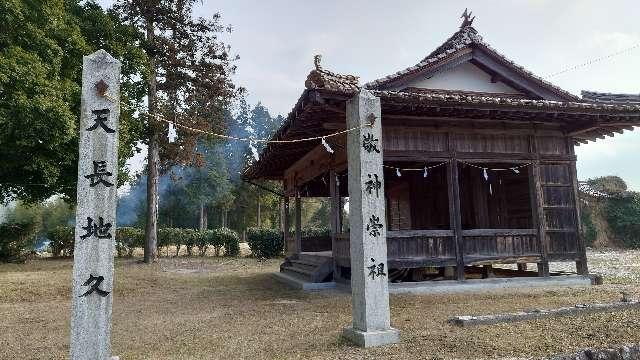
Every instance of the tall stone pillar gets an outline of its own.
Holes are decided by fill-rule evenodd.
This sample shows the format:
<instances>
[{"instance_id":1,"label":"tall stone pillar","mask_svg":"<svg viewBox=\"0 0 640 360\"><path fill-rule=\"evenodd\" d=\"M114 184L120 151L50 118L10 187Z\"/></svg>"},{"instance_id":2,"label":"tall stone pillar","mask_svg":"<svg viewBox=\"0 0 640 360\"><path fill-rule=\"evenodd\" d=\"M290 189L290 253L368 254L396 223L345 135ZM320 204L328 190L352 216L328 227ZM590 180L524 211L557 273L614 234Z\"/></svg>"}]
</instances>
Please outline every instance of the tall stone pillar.
<instances>
[{"instance_id":1,"label":"tall stone pillar","mask_svg":"<svg viewBox=\"0 0 640 360\"><path fill-rule=\"evenodd\" d=\"M120 63L102 49L83 58L81 105L79 136L79 156L74 258L70 353L72 359L111 359L111 347L110 343L112 308L116 219L116 197L118 162L118 125L119 119Z\"/></svg>"},{"instance_id":2,"label":"tall stone pillar","mask_svg":"<svg viewBox=\"0 0 640 360\"><path fill-rule=\"evenodd\" d=\"M356 344L367 347L399 342L399 331L390 327L390 311L389 307L385 201L383 165L381 115L380 99L364 88L353 98L348 101L346 106L347 128L362 127L348 133L347 148L348 156L350 244L352 304L353 325L345 329L343 335Z\"/></svg>"}]
</instances>

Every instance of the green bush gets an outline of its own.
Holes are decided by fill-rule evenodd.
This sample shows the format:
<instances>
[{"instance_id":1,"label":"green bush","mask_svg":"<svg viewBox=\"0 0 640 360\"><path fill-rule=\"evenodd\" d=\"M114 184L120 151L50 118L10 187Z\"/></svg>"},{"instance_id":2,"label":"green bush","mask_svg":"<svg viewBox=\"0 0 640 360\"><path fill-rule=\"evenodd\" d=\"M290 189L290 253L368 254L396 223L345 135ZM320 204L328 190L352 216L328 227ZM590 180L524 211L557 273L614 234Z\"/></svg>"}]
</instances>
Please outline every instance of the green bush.
<instances>
[{"instance_id":1,"label":"green bush","mask_svg":"<svg viewBox=\"0 0 640 360\"><path fill-rule=\"evenodd\" d=\"M115 242L117 255L120 257L126 256L125 255L132 258L135 248L144 248L144 232L142 229L131 227L116 228L116 235Z\"/></svg>"},{"instance_id":2,"label":"green bush","mask_svg":"<svg viewBox=\"0 0 640 360\"><path fill-rule=\"evenodd\" d=\"M34 243L35 227L33 223L12 223L8 224L0 224L0 262L22 262L25 260L29 250L33 248Z\"/></svg>"},{"instance_id":3,"label":"green bush","mask_svg":"<svg viewBox=\"0 0 640 360\"><path fill-rule=\"evenodd\" d=\"M274 229L256 228L249 228L247 231L247 236L248 244L254 256L260 258L270 258L278 256L282 254L284 246L284 242L282 234L279 230Z\"/></svg>"},{"instance_id":4,"label":"green bush","mask_svg":"<svg viewBox=\"0 0 640 360\"><path fill-rule=\"evenodd\" d=\"M631 248L640 248L640 194L636 194L626 197L608 199L606 207L607 221L616 238L621 240L626 247Z\"/></svg>"},{"instance_id":5,"label":"green bush","mask_svg":"<svg viewBox=\"0 0 640 360\"><path fill-rule=\"evenodd\" d=\"M313 237L326 236L330 236L331 232L330 228L326 227L308 227L306 228L301 230L301 237Z\"/></svg>"},{"instance_id":6,"label":"green bush","mask_svg":"<svg viewBox=\"0 0 640 360\"><path fill-rule=\"evenodd\" d=\"M75 228L70 226L57 226L47 234L50 242L49 246L54 257L63 256L69 256L73 255L74 248L75 242Z\"/></svg>"},{"instance_id":7,"label":"green bush","mask_svg":"<svg viewBox=\"0 0 640 360\"><path fill-rule=\"evenodd\" d=\"M205 256L209 245L213 245L211 243L212 234L212 230L198 230L194 232L194 245L198 247L198 256Z\"/></svg>"},{"instance_id":8,"label":"green bush","mask_svg":"<svg viewBox=\"0 0 640 360\"><path fill-rule=\"evenodd\" d=\"M183 235L182 238L184 240L184 244L186 248L187 254L187 256L193 256L193 249L196 245L196 242L198 238L198 231L197 231L193 229L181 229Z\"/></svg>"},{"instance_id":9,"label":"green bush","mask_svg":"<svg viewBox=\"0 0 640 360\"><path fill-rule=\"evenodd\" d=\"M228 228L218 228L213 230L214 236L216 239L215 244L220 247L224 249L224 256L232 256L234 257L240 255L240 239L238 233ZM216 257L219 253L216 247Z\"/></svg>"},{"instance_id":10,"label":"green bush","mask_svg":"<svg viewBox=\"0 0 640 360\"><path fill-rule=\"evenodd\" d=\"M588 208L582 206L580 215L581 219L582 227L581 232L582 230L582 235L585 241L585 245L590 248L593 244L597 237L597 230L593 222L591 212Z\"/></svg>"}]
</instances>

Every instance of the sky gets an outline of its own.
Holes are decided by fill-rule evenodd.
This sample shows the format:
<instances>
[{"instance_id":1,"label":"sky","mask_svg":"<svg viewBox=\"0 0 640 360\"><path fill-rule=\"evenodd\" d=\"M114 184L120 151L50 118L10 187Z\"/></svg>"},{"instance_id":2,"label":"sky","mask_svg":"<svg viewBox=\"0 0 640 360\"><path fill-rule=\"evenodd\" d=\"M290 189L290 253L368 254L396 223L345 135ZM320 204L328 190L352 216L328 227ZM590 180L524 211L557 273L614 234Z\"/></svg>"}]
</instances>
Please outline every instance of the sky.
<instances>
[{"instance_id":1,"label":"sky","mask_svg":"<svg viewBox=\"0 0 640 360\"><path fill-rule=\"evenodd\" d=\"M247 89L249 103L261 102L274 114L288 114L303 90L306 77L313 66L313 56L321 53L323 68L339 73L358 75L363 83L388 75L417 63L456 31L461 23L460 15L467 6L476 17L473 25L492 47L539 76L545 77L576 65L640 44L640 26L636 23L640 15L640 2L636 0L486 0L452 1L417 0L329 0L317 1L295 0L203 0L194 14L208 18L218 11L224 23L232 25L234 31L224 39L240 57L235 82ZM582 90L640 94L640 46L623 54L549 78L551 82L576 95ZM577 147L579 179L608 175L622 176L633 190L640 191L640 166L634 165L640 150L640 130ZM110 6L113 0L98 0L104 6ZM143 159L139 157L130 162L135 165Z\"/></svg>"}]
</instances>

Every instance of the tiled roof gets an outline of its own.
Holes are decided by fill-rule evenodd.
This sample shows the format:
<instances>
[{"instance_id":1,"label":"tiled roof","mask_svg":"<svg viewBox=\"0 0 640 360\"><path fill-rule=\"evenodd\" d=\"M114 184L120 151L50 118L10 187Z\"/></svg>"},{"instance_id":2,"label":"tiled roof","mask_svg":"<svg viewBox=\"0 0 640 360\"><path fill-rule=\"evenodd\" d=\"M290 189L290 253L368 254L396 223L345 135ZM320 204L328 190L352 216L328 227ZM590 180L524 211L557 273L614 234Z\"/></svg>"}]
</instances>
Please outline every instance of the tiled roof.
<instances>
[{"instance_id":1,"label":"tiled roof","mask_svg":"<svg viewBox=\"0 0 640 360\"><path fill-rule=\"evenodd\" d=\"M316 55L314 63L315 62L316 69L312 70L305 81L305 87L308 89L323 89L335 91L347 92L358 91L360 88L359 81L359 77L352 75L344 75L331 72L332 71L324 70L320 65L320 56Z\"/></svg>"},{"instance_id":2,"label":"tiled roof","mask_svg":"<svg viewBox=\"0 0 640 360\"><path fill-rule=\"evenodd\" d=\"M374 95L381 97L383 99L394 99L406 102L412 101L419 102L436 102L456 104L491 104L507 106L514 106L524 109L531 108L562 111L563 110L600 110L622 112L640 112L640 104L633 104L590 102L565 102L546 100L539 100L525 99L510 97L502 97L478 95L467 92L444 92L437 90L432 92L425 90L418 92L413 92L381 90L373 91Z\"/></svg>"},{"instance_id":3,"label":"tiled roof","mask_svg":"<svg viewBox=\"0 0 640 360\"><path fill-rule=\"evenodd\" d=\"M605 103L632 104L640 104L640 94L623 94L609 93L586 91L581 92L583 100L600 103L607 102Z\"/></svg>"},{"instance_id":4,"label":"tiled roof","mask_svg":"<svg viewBox=\"0 0 640 360\"><path fill-rule=\"evenodd\" d=\"M500 60L522 75L532 79L550 90L567 98L579 101L579 98L539 77L509 59L488 44L483 40L482 36L478 34L477 30L471 26L465 26L455 33L439 47L417 64L388 76L366 83L363 87L371 89L377 89L384 85L404 77L424 70L446 59L464 48L475 46L485 49L492 53Z\"/></svg>"}]
</instances>

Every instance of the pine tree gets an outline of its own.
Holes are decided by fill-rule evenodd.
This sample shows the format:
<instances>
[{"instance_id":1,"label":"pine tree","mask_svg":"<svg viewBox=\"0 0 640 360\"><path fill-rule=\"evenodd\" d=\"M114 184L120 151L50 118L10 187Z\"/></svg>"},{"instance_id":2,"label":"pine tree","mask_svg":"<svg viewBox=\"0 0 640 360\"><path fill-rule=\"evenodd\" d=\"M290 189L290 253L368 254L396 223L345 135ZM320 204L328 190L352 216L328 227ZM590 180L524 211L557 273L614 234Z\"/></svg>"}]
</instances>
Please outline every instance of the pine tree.
<instances>
[{"instance_id":1,"label":"pine tree","mask_svg":"<svg viewBox=\"0 0 640 360\"><path fill-rule=\"evenodd\" d=\"M168 127L166 123L158 121L158 117L203 130L224 132L224 112L230 101L243 89L235 89L230 77L235 71L234 58L229 54L230 48L219 39L219 33L231 30L220 24L220 14L215 14L212 19L193 18L192 11L196 0L120 0L114 7L128 23L145 33L146 51L149 61L147 84L148 109L147 134L148 153L147 174L147 204L144 261L148 263L157 260L157 228L159 201L158 182L162 169L167 169L176 164L190 164L197 160L196 150L199 134L178 130L179 140L170 145L164 136Z\"/></svg>"}]
</instances>

